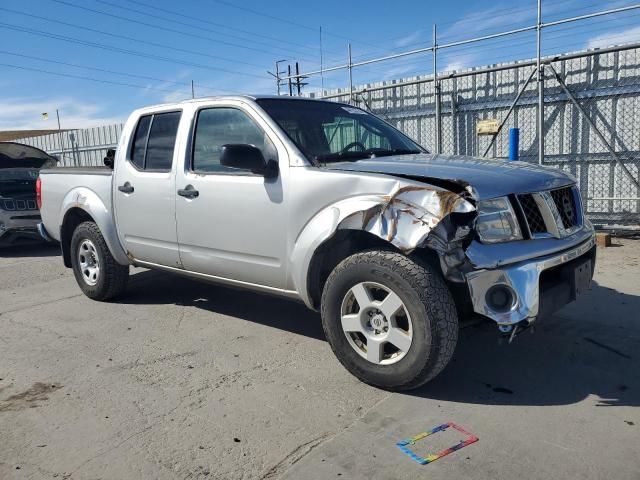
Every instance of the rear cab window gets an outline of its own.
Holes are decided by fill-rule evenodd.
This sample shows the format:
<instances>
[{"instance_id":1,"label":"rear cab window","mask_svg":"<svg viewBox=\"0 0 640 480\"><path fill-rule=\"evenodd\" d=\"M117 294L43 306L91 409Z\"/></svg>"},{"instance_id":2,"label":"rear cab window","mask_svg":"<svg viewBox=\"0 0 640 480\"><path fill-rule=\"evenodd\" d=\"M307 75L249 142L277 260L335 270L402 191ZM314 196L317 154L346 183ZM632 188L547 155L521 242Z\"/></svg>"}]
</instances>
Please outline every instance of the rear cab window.
<instances>
[{"instance_id":1,"label":"rear cab window","mask_svg":"<svg viewBox=\"0 0 640 480\"><path fill-rule=\"evenodd\" d=\"M139 118L131 146L129 161L137 170L153 172L169 172L172 166L178 129L182 112L167 112L145 115Z\"/></svg>"}]
</instances>

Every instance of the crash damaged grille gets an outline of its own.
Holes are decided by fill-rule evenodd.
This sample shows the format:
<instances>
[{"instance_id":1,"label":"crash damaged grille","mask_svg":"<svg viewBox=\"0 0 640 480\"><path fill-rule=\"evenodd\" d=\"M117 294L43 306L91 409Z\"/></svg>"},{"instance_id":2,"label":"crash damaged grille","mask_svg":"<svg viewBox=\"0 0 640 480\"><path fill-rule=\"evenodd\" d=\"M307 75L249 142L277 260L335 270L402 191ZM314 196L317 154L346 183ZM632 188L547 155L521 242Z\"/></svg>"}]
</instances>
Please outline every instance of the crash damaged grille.
<instances>
[{"instance_id":1,"label":"crash damaged grille","mask_svg":"<svg viewBox=\"0 0 640 480\"><path fill-rule=\"evenodd\" d=\"M557 209L565 229L571 228L577 225L578 216L572 187L566 187L560 189L551 191L550 193Z\"/></svg>"},{"instance_id":2,"label":"crash damaged grille","mask_svg":"<svg viewBox=\"0 0 640 480\"><path fill-rule=\"evenodd\" d=\"M0 209L7 211L20 211L37 210L36 200L21 200L7 199L5 200L0 200Z\"/></svg>"},{"instance_id":3,"label":"crash damaged grille","mask_svg":"<svg viewBox=\"0 0 640 480\"><path fill-rule=\"evenodd\" d=\"M520 206L521 205L525 219L532 234L548 232L545 224L544 219L536 202L532 194L519 195Z\"/></svg>"}]
</instances>

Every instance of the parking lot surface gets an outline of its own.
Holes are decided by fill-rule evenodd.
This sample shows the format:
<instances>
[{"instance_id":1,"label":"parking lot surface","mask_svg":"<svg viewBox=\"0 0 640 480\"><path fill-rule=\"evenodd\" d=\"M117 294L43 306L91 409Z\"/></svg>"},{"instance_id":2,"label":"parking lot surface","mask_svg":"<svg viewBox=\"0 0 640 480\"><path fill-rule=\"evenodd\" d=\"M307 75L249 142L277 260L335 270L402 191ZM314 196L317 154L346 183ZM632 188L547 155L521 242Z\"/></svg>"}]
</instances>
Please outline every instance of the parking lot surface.
<instances>
[{"instance_id":1,"label":"parking lot surface","mask_svg":"<svg viewBox=\"0 0 640 480\"><path fill-rule=\"evenodd\" d=\"M453 361L437 379L417 391L401 394L382 391L360 383L341 367L323 338L319 316L296 302L204 284L161 273L134 269L127 293L115 303L97 303L81 295L70 270L65 269L55 247L23 247L0 251L0 478L145 479L306 479L523 478L640 479L640 241L616 240L613 247L599 250L598 266L591 292L509 344L498 342L495 325L479 322L464 326ZM457 423L479 437L478 442L428 465L420 466L395 448L395 442L447 422ZM423 440L422 453L450 445L454 436Z\"/></svg>"}]
</instances>

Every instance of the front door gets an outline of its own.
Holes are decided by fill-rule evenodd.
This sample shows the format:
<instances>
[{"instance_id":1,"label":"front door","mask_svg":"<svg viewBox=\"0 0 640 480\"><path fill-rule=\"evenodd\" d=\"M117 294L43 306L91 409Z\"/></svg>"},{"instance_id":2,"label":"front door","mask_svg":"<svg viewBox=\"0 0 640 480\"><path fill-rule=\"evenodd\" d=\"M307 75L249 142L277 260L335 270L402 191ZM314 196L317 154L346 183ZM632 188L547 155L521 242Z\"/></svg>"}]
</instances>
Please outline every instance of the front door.
<instances>
[{"instance_id":1,"label":"front door","mask_svg":"<svg viewBox=\"0 0 640 480\"><path fill-rule=\"evenodd\" d=\"M137 260L175 267L180 266L176 229L175 210L175 171L173 167L177 149L176 145L177 131L182 112L171 111L141 116L136 127L133 139L125 157L120 157L115 172L113 195L116 221L119 237L127 252Z\"/></svg>"},{"instance_id":2,"label":"front door","mask_svg":"<svg viewBox=\"0 0 640 480\"><path fill-rule=\"evenodd\" d=\"M176 207L180 255L185 269L218 277L283 289L285 282L286 229L286 214L283 199L283 165L289 159L281 158L279 175L274 180L249 172L220 165L220 149L224 144L251 144L261 149L266 159L278 160L276 148L258 119L240 105L202 108L196 112L190 150L185 159L185 168L177 171L177 189L182 192L176 198Z\"/></svg>"}]
</instances>

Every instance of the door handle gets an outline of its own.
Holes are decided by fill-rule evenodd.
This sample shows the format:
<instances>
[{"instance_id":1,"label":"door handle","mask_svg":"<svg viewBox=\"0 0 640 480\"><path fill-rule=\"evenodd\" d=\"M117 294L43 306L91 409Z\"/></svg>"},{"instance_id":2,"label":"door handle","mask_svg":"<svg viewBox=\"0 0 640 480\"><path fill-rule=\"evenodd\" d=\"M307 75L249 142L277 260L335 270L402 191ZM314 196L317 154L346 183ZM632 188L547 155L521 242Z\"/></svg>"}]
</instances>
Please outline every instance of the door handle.
<instances>
[{"instance_id":1,"label":"door handle","mask_svg":"<svg viewBox=\"0 0 640 480\"><path fill-rule=\"evenodd\" d=\"M183 189L178 190L177 194L183 197L193 199L193 198L197 198L199 195L199 191L195 190L194 186L189 184Z\"/></svg>"},{"instance_id":2,"label":"door handle","mask_svg":"<svg viewBox=\"0 0 640 480\"><path fill-rule=\"evenodd\" d=\"M126 194L130 194L134 192L134 188L129 182L125 182L125 184L121 186L118 187L118 190Z\"/></svg>"}]
</instances>

